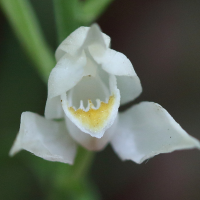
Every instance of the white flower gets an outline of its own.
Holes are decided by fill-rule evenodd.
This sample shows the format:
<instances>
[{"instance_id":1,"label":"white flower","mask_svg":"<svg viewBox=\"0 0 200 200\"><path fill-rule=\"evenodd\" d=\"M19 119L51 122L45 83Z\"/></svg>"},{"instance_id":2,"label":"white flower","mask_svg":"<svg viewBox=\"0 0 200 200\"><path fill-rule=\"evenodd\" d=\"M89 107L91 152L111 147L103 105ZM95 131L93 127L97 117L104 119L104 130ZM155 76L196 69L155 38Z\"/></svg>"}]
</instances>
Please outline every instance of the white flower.
<instances>
[{"instance_id":1,"label":"white flower","mask_svg":"<svg viewBox=\"0 0 200 200\"><path fill-rule=\"evenodd\" d=\"M175 121L166 110L156 103L148 102L143 102L118 115L118 110L119 106L135 99L142 91L140 81L133 68L132 64L126 56L109 48L110 44L110 38L99 30L101 29L96 24L89 27L81 27L76 30L60 44L56 52L56 56L57 64L50 74L48 85L48 96L45 111L45 118L30 112L22 112L20 130L10 153L11 156L23 149L31 152L38 156L51 161L58 161L66 163L73 164L76 151L77 143L90 150L101 150L110 142L113 148L122 160L128 159L140 163L149 158L161 153L171 152L178 149L200 148L200 144L198 140L188 135ZM62 121L52 121L60 118L66 118Z\"/></svg>"}]
</instances>

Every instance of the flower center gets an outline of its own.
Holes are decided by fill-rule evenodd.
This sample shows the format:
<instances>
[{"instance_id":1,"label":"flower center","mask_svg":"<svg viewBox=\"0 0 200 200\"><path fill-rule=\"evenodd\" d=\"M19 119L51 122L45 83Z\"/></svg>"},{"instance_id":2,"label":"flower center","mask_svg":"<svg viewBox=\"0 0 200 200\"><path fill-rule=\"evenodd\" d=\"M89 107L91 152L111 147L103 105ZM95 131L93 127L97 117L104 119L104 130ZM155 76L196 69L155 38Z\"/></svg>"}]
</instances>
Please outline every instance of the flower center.
<instances>
[{"instance_id":1,"label":"flower center","mask_svg":"<svg viewBox=\"0 0 200 200\"><path fill-rule=\"evenodd\" d=\"M76 110L72 107L70 107L68 108L71 114L76 118L87 128L95 132L99 131L105 124L111 113L113 106L115 102L115 98L113 94L109 99L108 102L109 103L101 102L100 101L100 105L98 109L95 109L93 104L91 100L89 100L89 109L88 111L84 111L84 110L80 108Z\"/></svg>"}]
</instances>

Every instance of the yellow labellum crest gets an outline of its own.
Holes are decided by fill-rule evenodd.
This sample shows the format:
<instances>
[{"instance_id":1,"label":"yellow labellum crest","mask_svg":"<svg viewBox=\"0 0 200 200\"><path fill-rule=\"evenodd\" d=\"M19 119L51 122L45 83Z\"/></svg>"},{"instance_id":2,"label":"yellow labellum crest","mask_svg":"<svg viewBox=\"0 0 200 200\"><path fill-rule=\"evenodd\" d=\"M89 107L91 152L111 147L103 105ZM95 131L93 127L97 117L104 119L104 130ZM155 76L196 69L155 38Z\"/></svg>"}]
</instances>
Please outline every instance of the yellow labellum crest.
<instances>
[{"instance_id":1,"label":"yellow labellum crest","mask_svg":"<svg viewBox=\"0 0 200 200\"><path fill-rule=\"evenodd\" d=\"M110 116L112 111L113 106L115 102L115 98L114 95L110 97L108 103L102 102L101 103L98 109L95 109L93 108L94 106L90 99L89 102L90 109L87 111L83 111L85 110L78 108L80 109L75 110L73 107L69 107L69 110L72 115L81 122L83 126L91 130L92 131L96 132L100 130L104 127L106 122Z\"/></svg>"}]
</instances>

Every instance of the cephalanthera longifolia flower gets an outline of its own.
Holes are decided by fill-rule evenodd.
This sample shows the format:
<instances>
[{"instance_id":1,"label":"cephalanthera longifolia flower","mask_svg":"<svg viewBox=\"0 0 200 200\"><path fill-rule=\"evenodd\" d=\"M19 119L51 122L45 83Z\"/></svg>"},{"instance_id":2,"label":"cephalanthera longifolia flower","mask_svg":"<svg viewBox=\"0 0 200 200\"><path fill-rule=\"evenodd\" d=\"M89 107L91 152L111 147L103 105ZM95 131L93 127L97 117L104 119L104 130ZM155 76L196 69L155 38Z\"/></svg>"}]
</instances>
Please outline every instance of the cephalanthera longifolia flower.
<instances>
[{"instance_id":1,"label":"cephalanthera longifolia flower","mask_svg":"<svg viewBox=\"0 0 200 200\"><path fill-rule=\"evenodd\" d=\"M114 50L110 49L110 37L103 33L96 23L90 27L81 27L76 30L60 44L55 54L57 62L56 66L51 72L48 83L48 96L45 111L45 118L30 112L22 112L20 129L15 142L10 152L10 156L23 149L29 151L42 158L52 161L56 161L73 164L76 153L77 143L90 150L101 150L110 142L114 150L122 160L128 159L140 163L149 158L161 153L171 152L178 149L200 148L199 141L188 135L163 107L153 102L143 102L122 113L118 113L119 106L135 99L142 91L140 81L129 59L123 54ZM61 118L65 119L61 121L53 120Z\"/></svg>"}]
</instances>

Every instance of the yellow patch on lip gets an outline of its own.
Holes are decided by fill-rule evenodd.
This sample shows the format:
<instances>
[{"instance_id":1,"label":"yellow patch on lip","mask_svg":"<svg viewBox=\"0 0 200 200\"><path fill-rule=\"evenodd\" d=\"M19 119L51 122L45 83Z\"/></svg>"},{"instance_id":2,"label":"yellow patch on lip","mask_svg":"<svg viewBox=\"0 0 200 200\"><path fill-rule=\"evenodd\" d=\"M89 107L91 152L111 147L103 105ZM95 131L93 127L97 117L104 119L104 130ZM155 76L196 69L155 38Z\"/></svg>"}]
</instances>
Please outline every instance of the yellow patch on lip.
<instances>
[{"instance_id":1,"label":"yellow patch on lip","mask_svg":"<svg viewBox=\"0 0 200 200\"><path fill-rule=\"evenodd\" d=\"M90 107L89 111L85 111L81 109L80 108L76 110L72 107L69 107L69 110L73 116L79 120L83 125L84 126L92 131L96 132L103 128L105 124L111 113L115 100L115 99L114 95L110 97L108 103L102 102L101 103L99 108L97 109L92 108L94 106L90 99L89 101Z\"/></svg>"}]
</instances>

